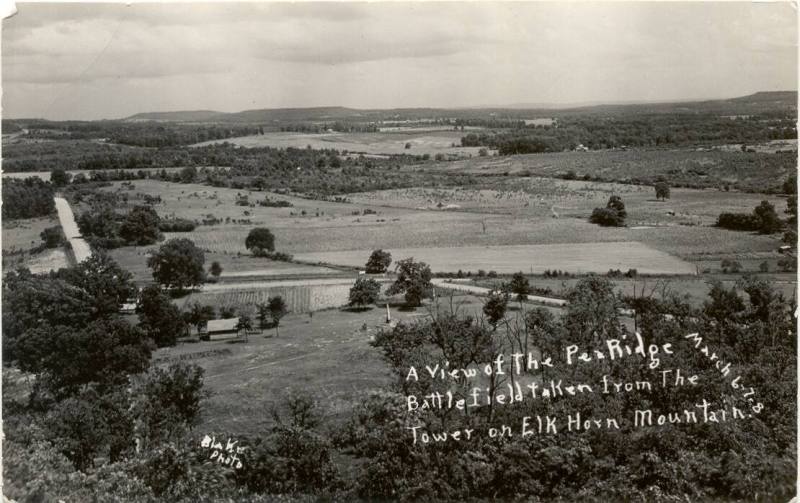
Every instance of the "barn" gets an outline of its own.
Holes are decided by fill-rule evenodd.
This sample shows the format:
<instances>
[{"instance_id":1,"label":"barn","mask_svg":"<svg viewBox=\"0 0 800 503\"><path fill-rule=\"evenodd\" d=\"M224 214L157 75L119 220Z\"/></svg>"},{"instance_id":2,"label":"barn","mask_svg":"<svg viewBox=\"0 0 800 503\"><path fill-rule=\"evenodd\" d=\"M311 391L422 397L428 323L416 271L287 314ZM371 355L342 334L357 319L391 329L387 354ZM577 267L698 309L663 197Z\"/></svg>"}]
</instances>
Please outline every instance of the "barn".
<instances>
[{"instance_id":1,"label":"barn","mask_svg":"<svg viewBox=\"0 0 800 503\"><path fill-rule=\"evenodd\" d=\"M230 336L236 336L238 332L237 326L239 322L239 318L238 317L232 318L213 320L208 321L204 337L210 340L216 340L228 338Z\"/></svg>"}]
</instances>

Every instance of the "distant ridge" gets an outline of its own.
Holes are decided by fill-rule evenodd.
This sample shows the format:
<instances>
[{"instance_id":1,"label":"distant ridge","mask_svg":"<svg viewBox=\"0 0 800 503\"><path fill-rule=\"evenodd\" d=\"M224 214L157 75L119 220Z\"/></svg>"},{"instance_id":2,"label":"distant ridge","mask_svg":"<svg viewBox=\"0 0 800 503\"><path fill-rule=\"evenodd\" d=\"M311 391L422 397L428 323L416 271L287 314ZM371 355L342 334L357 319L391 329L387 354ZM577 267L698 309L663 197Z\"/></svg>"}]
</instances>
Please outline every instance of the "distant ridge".
<instances>
[{"instance_id":1,"label":"distant ridge","mask_svg":"<svg viewBox=\"0 0 800 503\"><path fill-rule=\"evenodd\" d=\"M623 102L599 104L580 104L570 105L522 104L491 107L430 108L359 109L337 106L323 107L255 109L232 113L227 113L208 110L140 113L122 120L133 121L243 123L256 123L260 124L313 121L362 120L391 120L392 115L398 118L423 117L457 117L473 115L477 112L484 112L498 115L520 117L525 115L550 117L583 113L589 114L648 113L755 113L762 109L783 108L796 109L798 91L768 91L735 98L698 101L674 102Z\"/></svg>"},{"instance_id":2,"label":"distant ridge","mask_svg":"<svg viewBox=\"0 0 800 503\"><path fill-rule=\"evenodd\" d=\"M125 119L127 121L154 121L177 122L190 122L197 121L201 122L214 120L216 117L226 115L225 113L216 111L206 110L196 110L194 111L153 112L142 113L136 114Z\"/></svg>"}]
</instances>

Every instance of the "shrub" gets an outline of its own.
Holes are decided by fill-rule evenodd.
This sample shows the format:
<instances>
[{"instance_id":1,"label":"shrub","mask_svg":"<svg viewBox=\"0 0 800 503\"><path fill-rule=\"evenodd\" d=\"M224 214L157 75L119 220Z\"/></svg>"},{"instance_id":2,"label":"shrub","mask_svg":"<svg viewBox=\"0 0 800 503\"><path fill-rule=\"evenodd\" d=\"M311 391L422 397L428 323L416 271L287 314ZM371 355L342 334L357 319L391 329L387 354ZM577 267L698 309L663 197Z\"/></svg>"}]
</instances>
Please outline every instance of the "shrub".
<instances>
[{"instance_id":1,"label":"shrub","mask_svg":"<svg viewBox=\"0 0 800 503\"><path fill-rule=\"evenodd\" d=\"M173 219L165 219L160 221L159 226L159 230L163 232L192 232L196 227L195 222L187 219L177 218Z\"/></svg>"},{"instance_id":2,"label":"shrub","mask_svg":"<svg viewBox=\"0 0 800 503\"><path fill-rule=\"evenodd\" d=\"M358 278L349 293L349 306L364 306L375 303L377 301L380 291L380 284L372 278Z\"/></svg>"},{"instance_id":3,"label":"shrub","mask_svg":"<svg viewBox=\"0 0 800 503\"><path fill-rule=\"evenodd\" d=\"M624 226L624 220L615 209L609 208L595 208L590 218L590 222L603 226Z\"/></svg>"},{"instance_id":4,"label":"shrub","mask_svg":"<svg viewBox=\"0 0 800 503\"><path fill-rule=\"evenodd\" d=\"M757 229L757 223L751 214L741 213L721 213L718 217L716 225L718 227L731 230L744 231L753 231Z\"/></svg>"}]
</instances>

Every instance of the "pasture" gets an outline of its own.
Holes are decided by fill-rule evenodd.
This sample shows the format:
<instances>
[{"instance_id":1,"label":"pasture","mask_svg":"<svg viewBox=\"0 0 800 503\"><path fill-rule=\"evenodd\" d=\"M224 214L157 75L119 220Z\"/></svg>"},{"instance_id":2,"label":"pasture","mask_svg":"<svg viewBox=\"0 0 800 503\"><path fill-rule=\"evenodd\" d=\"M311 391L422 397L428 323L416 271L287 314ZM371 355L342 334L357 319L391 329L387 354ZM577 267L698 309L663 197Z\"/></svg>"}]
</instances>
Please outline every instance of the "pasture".
<instances>
[{"instance_id":1,"label":"pasture","mask_svg":"<svg viewBox=\"0 0 800 503\"><path fill-rule=\"evenodd\" d=\"M40 233L46 228L59 226L59 220L54 216L18 220L3 220L2 228L3 273L22 267L26 267L34 273L44 273L68 266L68 257L62 248L50 249L38 249L42 244Z\"/></svg>"},{"instance_id":2,"label":"pasture","mask_svg":"<svg viewBox=\"0 0 800 503\"><path fill-rule=\"evenodd\" d=\"M227 271L269 270L278 264L251 262L244 244L247 233L255 226L269 227L276 236L276 248L300 258L306 254L369 249L442 248L512 245L584 244L616 242L637 242L688 261L717 260L722 257L764 259L778 257L779 237L731 231L710 227L722 211L751 211L763 198L772 201L780 213L785 207L785 201L779 197L711 190L673 189L670 201L655 201L652 187L577 181L562 181L544 178L514 178L492 188L412 189L349 195L353 203L337 203L262 192L145 180L135 182L130 190L116 182L104 190L123 191L129 194L129 205L141 204L137 198L142 195L161 196L162 202L154 207L162 217L178 217L201 221L212 216L218 220L212 225L200 225L191 233L167 233L167 237L187 237L209 253L208 264L216 257ZM604 228L587 222L592 207L603 206L611 193L619 193L626 202L629 228ZM291 202L295 206L283 208L235 205L237 198L245 195L252 204L266 196ZM464 265L463 269L473 271L484 267ZM450 204L459 205L457 209L445 209ZM393 251L394 258L404 258ZM145 264L142 255L137 263Z\"/></svg>"},{"instance_id":3,"label":"pasture","mask_svg":"<svg viewBox=\"0 0 800 503\"><path fill-rule=\"evenodd\" d=\"M386 387L392 379L388 366L383 362L380 351L369 344L376 331L385 327L386 310L376 307L364 311L328 310L313 314L290 314L281 320L278 338L273 329L265 329L262 335L250 336L248 341L222 340L180 344L174 347L158 349L153 356L157 365L166 365L181 358L201 366L205 371L204 384L211 394L204 404L204 413L200 427L204 432L225 431L235 434L252 434L261 432L273 425L271 411L288 394L303 391L316 399L326 420L337 426L347 419L351 410L373 392ZM482 305L481 299L466 295L453 296L453 306L462 311L478 313ZM410 322L430 315L429 307L425 306L414 311L401 311L391 308L392 319Z\"/></svg>"},{"instance_id":4,"label":"pasture","mask_svg":"<svg viewBox=\"0 0 800 503\"><path fill-rule=\"evenodd\" d=\"M385 155L429 155L433 157L437 154L468 158L479 154L480 147L461 147L461 137L467 133L459 131L425 128L421 129L411 128L374 133L347 133L337 132L315 133L279 132L268 132L262 135L245 136L205 142L192 145L199 146L225 142L244 147L303 148L309 146L313 149L331 149L352 154ZM408 149L405 144L411 144Z\"/></svg>"},{"instance_id":5,"label":"pasture","mask_svg":"<svg viewBox=\"0 0 800 503\"><path fill-rule=\"evenodd\" d=\"M404 248L391 250L396 259L411 257L428 263L434 272L475 271L479 269L501 273L512 273L518 271L539 274L549 269L560 269L580 274L605 272L611 269L637 269L640 274L658 274L689 275L696 274L696 268L691 264L638 242L624 242L588 243L581 246L569 244L499 246L444 248ZM303 260L342 265L358 266L365 263L371 253L371 249L336 252L301 254L296 257Z\"/></svg>"}]
</instances>

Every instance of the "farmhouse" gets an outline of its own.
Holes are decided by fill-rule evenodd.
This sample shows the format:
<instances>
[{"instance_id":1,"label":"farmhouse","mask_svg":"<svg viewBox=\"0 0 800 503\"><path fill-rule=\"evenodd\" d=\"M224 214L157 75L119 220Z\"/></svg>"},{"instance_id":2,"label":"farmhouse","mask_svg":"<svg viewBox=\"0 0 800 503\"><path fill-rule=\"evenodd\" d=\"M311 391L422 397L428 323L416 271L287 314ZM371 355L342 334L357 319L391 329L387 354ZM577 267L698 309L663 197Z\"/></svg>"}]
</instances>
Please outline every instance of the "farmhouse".
<instances>
[{"instance_id":1,"label":"farmhouse","mask_svg":"<svg viewBox=\"0 0 800 503\"><path fill-rule=\"evenodd\" d=\"M236 335L238 331L237 326L239 322L239 317L231 318L215 320L211 320L207 322L207 327L204 336L212 340L218 340L224 338L229 335Z\"/></svg>"}]
</instances>

